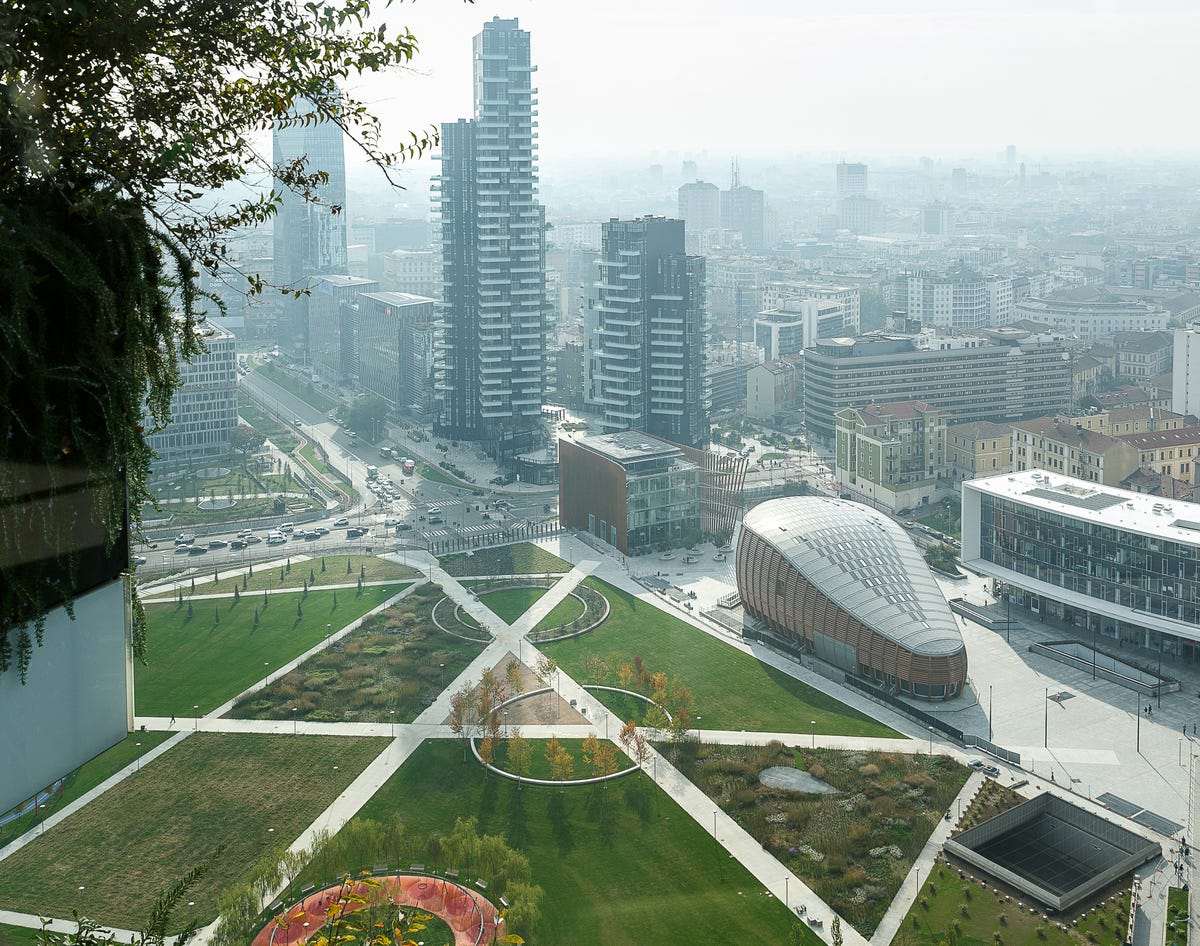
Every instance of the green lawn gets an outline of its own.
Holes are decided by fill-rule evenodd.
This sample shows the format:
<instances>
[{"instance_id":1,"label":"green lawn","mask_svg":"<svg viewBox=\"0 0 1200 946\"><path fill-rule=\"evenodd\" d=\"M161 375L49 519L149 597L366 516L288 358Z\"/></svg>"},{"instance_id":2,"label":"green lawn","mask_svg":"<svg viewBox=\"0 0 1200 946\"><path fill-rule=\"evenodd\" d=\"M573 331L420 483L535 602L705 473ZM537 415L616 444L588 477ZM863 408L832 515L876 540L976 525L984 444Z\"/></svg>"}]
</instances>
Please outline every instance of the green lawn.
<instances>
[{"instance_id":1,"label":"green lawn","mask_svg":"<svg viewBox=\"0 0 1200 946\"><path fill-rule=\"evenodd\" d=\"M961 538L961 509L956 503L942 508L930 514L918 517L917 521L954 538Z\"/></svg>"},{"instance_id":2,"label":"green lawn","mask_svg":"<svg viewBox=\"0 0 1200 946\"><path fill-rule=\"evenodd\" d=\"M575 638L545 645L543 650L580 683L617 685L616 673L621 664L643 658L648 672L662 671L686 685L693 697L692 717L702 716L701 728L806 733L815 725L817 733L900 738L897 732L809 686L712 637L660 609L598 579L588 578L586 583L602 592L610 600L610 616L595 630ZM590 679L584 664L590 656L601 656L611 672L603 679ZM609 693L594 693L615 711L620 708Z\"/></svg>"},{"instance_id":3,"label":"green lawn","mask_svg":"<svg viewBox=\"0 0 1200 946\"><path fill-rule=\"evenodd\" d=\"M479 593L479 600L507 624L512 624L549 591L544 588L509 588Z\"/></svg>"},{"instance_id":4,"label":"green lawn","mask_svg":"<svg viewBox=\"0 0 1200 946\"><path fill-rule=\"evenodd\" d=\"M571 570L571 565L565 560L530 543L523 542L505 546L477 551L472 556L462 553L446 556L438 560L441 567L449 574L455 576L491 576L517 574L565 573Z\"/></svg>"},{"instance_id":5,"label":"green lawn","mask_svg":"<svg viewBox=\"0 0 1200 946\"><path fill-rule=\"evenodd\" d=\"M22 927L13 926L6 924L0 924L0 946L36 946L39 931Z\"/></svg>"},{"instance_id":6,"label":"green lawn","mask_svg":"<svg viewBox=\"0 0 1200 946\"><path fill-rule=\"evenodd\" d=\"M1056 925L1062 918L1043 919L1041 909L1032 914L1030 901L1011 890L1001 890L1000 896L993 894L994 882L985 887L958 875L958 870L940 864L923 883L916 903L910 910L892 941L893 946L942 946L948 929L956 931L958 946L1023 946L1034 943L1046 946L1086 946L1089 942L1103 946L1116 946L1125 942L1125 919L1129 907L1128 879L1106 890L1098 897L1072 907L1071 916L1087 914L1087 919L1079 922L1077 927L1062 931ZM1115 893L1117 901L1109 905L1103 901ZM1024 902L1024 909L1018 909L1017 902Z\"/></svg>"},{"instance_id":7,"label":"green lawn","mask_svg":"<svg viewBox=\"0 0 1200 946\"><path fill-rule=\"evenodd\" d=\"M533 882L545 888L541 922L531 942L555 944L690 946L704 942L779 944L788 943L789 913L737 862L715 844L710 834L640 772L604 788L582 786L565 790L518 785L510 780L490 776L473 760L462 763L461 747L453 740L428 740L355 816L385 823L399 813L408 829L419 834L449 833L457 817L477 816L481 833L501 834L530 858ZM468 869L466 864L430 864L437 867ZM810 935L802 943L820 943Z\"/></svg>"},{"instance_id":8,"label":"green lawn","mask_svg":"<svg viewBox=\"0 0 1200 946\"><path fill-rule=\"evenodd\" d=\"M0 827L0 849L4 846L98 785L139 756L148 752L172 736L169 732L139 732L130 734L123 740L87 762L66 776L64 786L34 812L29 813Z\"/></svg>"},{"instance_id":9,"label":"green lawn","mask_svg":"<svg viewBox=\"0 0 1200 946\"><path fill-rule=\"evenodd\" d=\"M460 487L469 485L462 482L446 473L435 466L424 461L421 461L416 464L416 473L423 479L442 484Z\"/></svg>"},{"instance_id":10,"label":"green lawn","mask_svg":"<svg viewBox=\"0 0 1200 946\"><path fill-rule=\"evenodd\" d=\"M566 625L580 617L584 612L584 606L578 597L568 595L545 616L534 630L542 630Z\"/></svg>"},{"instance_id":11,"label":"green lawn","mask_svg":"<svg viewBox=\"0 0 1200 946\"><path fill-rule=\"evenodd\" d=\"M305 383L294 376L270 364L258 364L255 368L260 374L290 393L323 413L327 413L339 406L336 401L315 389L311 382Z\"/></svg>"},{"instance_id":12,"label":"green lawn","mask_svg":"<svg viewBox=\"0 0 1200 946\"><path fill-rule=\"evenodd\" d=\"M472 642L444 633L430 619L431 607L444 595L440 585L422 585L393 606L369 618L332 648L319 652L296 669L238 703L227 715L237 718L290 719L294 708L300 721L342 721L411 722L436 698L446 683L455 679L487 644Z\"/></svg>"},{"instance_id":13,"label":"green lawn","mask_svg":"<svg viewBox=\"0 0 1200 946\"><path fill-rule=\"evenodd\" d=\"M365 587L359 596L354 589L310 592L288 592L270 596L264 611L262 594L247 594L235 605L232 598L195 601L193 617L187 618L188 604L165 603L147 606L148 632L148 666L135 666L136 713L146 715L187 717L193 713L192 706L198 703L200 714L205 714L352 621L399 592L406 584L400 582ZM256 607L260 613L259 628L252 627ZM215 611L220 610L220 624L215 622Z\"/></svg>"},{"instance_id":14,"label":"green lawn","mask_svg":"<svg viewBox=\"0 0 1200 946\"><path fill-rule=\"evenodd\" d=\"M345 498L350 498L351 489L346 485L345 476L341 471L329 465L317 452L316 445L310 442L300 449L300 453L312 467L324 475L341 494Z\"/></svg>"},{"instance_id":15,"label":"green lawn","mask_svg":"<svg viewBox=\"0 0 1200 946\"><path fill-rule=\"evenodd\" d=\"M422 577L422 572L412 567L371 555L314 555L306 561L300 561L300 555L308 552L303 544L292 548L296 558L288 569L287 564L272 568L261 566L251 574L246 570L244 587L241 577L227 577L214 584L211 570L207 578L196 582L195 594L233 594L235 585L242 595L265 590L302 589L304 582L308 580L310 589L337 584L355 585L362 574L366 582L393 581ZM178 583L183 589L185 600L193 594L190 581L185 579ZM166 601L175 600L175 592L144 599ZM228 567L224 566L219 569L226 572ZM261 604L261 594L257 603Z\"/></svg>"},{"instance_id":16,"label":"green lawn","mask_svg":"<svg viewBox=\"0 0 1200 946\"><path fill-rule=\"evenodd\" d=\"M225 509L205 510L198 508L195 501L176 503L171 502L161 504L161 512L155 512L150 504L143 505L143 514L148 518L170 515L172 525L194 527L198 532L207 527L243 522L249 519L279 515L274 509L274 499L270 495L237 500L236 505ZM286 498L291 512L303 512L315 507L317 503L307 496L294 495ZM197 559L185 559L178 564L194 565Z\"/></svg>"},{"instance_id":17,"label":"green lawn","mask_svg":"<svg viewBox=\"0 0 1200 946\"><path fill-rule=\"evenodd\" d=\"M191 918L205 923L216 915L218 897L270 851L280 853L347 787L388 742L382 739L199 733L186 740L0 864L0 908L64 918L75 908L102 924L135 929L143 926L158 890L183 876L224 843L226 850L213 870L189 891L175 917L181 925Z\"/></svg>"}]
</instances>

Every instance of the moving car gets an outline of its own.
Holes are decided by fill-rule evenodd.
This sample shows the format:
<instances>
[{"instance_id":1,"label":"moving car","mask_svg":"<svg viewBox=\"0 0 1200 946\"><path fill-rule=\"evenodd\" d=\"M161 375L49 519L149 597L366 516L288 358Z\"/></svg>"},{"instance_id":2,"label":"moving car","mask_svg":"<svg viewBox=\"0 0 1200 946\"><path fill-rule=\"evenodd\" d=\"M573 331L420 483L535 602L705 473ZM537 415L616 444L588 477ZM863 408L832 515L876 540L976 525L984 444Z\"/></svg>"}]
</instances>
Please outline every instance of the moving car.
<instances>
[{"instance_id":1,"label":"moving car","mask_svg":"<svg viewBox=\"0 0 1200 946\"><path fill-rule=\"evenodd\" d=\"M176 545L175 550L176 554L189 554L195 546L189 545L181 545Z\"/></svg>"},{"instance_id":2,"label":"moving car","mask_svg":"<svg viewBox=\"0 0 1200 946\"><path fill-rule=\"evenodd\" d=\"M241 539L235 539L229 543L230 550L241 550L247 548L247 542Z\"/></svg>"},{"instance_id":3,"label":"moving car","mask_svg":"<svg viewBox=\"0 0 1200 946\"><path fill-rule=\"evenodd\" d=\"M287 536L280 532L271 532L267 538L267 545L273 545L282 544L287 542Z\"/></svg>"},{"instance_id":4,"label":"moving car","mask_svg":"<svg viewBox=\"0 0 1200 946\"><path fill-rule=\"evenodd\" d=\"M367 534L368 530L364 528L356 527L352 527L347 530L347 538L350 539L357 538Z\"/></svg>"},{"instance_id":5,"label":"moving car","mask_svg":"<svg viewBox=\"0 0 1200 946\"><path fill-rule=\"evenodd\" d=\"M320 533L314 530L310 531L306 531L303 535L304 541L314 541L320 538Z\"/></svg>"},{"instance_id":6,"label":"moving car","mask_svg":"<svg viewBox=\"0 0 1200 946\"><path fill-rule=\"evenodd\" d=\"M189 549L189 555L200 555L207 554L208 550L205 546L191 546Z\"/></svg>"},{"instance_id":7,"label":"moving car","mask_svg":"<svg viewBox=\"0 0 1200 946\"><path fill-rule=\"evenodd\" d=\"M217 539L209 542L208 544L208 548L213 550L227 547L229 543L223 540Z\"/></svg>"},{"instance_id":8,"label":"moving car","mask_svg":"<svg viewBox=\"0 0 1200 946\"><path fill-rule=\"evenodd\" d=\"M985 775L992 778L998 778L1000 774L999 770L995 765L989 764L984 766L982 770Z\"/></svg>"},{"instance_id":9,"label":"moving car","mask_svg":"<svg viewBox=\"0 0 1200 946\"><path fill-rule=\"evenodd\" d=\"M290 522L285 522L279 527L278 531L285 534L292 533L295 528L294 523Z\"/></svg>"},{"instance_id":10,"label":"moving car","mask_svg":"<svg viewBox=\"0 0 1200 946\"><path fill-rule=\"evenodd\" d=\"M248 534L243 538L247 545L257 544L262 542L262 538L252 534Z\"/></svg>"},{"instance_id":11,"label":"moving car","mask_svg":"<svg viewBox=\"0 0 1200 946\"><path fill-rule=\"evenodd\" d=\"M348 517L341 517L333 521L333 527L344 527L349 525L349 521Z\"/></svg>"},{"instance_id":12,"label":"moving car","mask_svg":"<svg viewBox=\"0 0 1200 946\"><path fill-rule=\"evenodd\" d=\"M143 556L133 556L132 560L134 564L139 566L147 564L147 559Z\"/></svg>"}]
</instances>

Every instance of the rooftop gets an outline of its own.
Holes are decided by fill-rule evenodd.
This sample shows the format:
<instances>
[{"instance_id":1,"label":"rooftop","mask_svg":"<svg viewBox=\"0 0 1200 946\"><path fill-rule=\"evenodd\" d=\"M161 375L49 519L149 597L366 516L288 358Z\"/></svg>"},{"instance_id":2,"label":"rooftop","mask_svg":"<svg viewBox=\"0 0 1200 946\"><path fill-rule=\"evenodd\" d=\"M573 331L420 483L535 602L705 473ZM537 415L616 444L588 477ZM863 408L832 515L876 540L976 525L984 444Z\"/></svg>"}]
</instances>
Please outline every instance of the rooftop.
<instances>
[{"instance_id":1,"label":"rooftop","mask_svg":"<svg viewBox=\"0 0 1200 946\"><path fill-rule=\"evenodd\" d=\"M683 450L678 446L656 438L640 431L629 430L614 433L602 434L581 438L575 441L581 447L622 464L653 459L683 458Z\"/></svg>"},{"instance_id":2,"label":"rooftop","mask_svg":"<svg viewBox=\"0 0 1200 946\"><path fill-rule=\"evenodd\" d=\"M743 525L767 541L840 608L884 636L912 652L927 656L953 654L964 647L961 634L944 596L922 556L905 530L894 520L861 504L824 497L790 497L764 502L746 513Z\"/></svg>"},{"instance_id":3,"label":"rooftop","mask_svg":"<svg viewBox=\"0 0 1200 946\"><path fill-rule=\"evenodd\" d=\"M1170 430L1145 432L1121 435L1117 438L1134 446L1140 450L1163 447L1168 447L1200 443L1200 427L1193 426Z\"/></svg>"},{"instance_id":4,"label":"rooftop","mask_svg":"<svg viewBox=\"0 0 1200 946\"><path fill-rule=\"evenodd\" d=\"M1060 422L1052 418L1044 417L1011 423L1012 429L1022 431L1095 452L1103 452L1118 442L1116 438L1095 430L1091 430L1078 425Z\"/></svg>"},{"instance_id":5,"label":"rooftop","mask_svg":"<svg viewBox=\"0 0 1200 946\"><path fill-rule=\"evenodd\" d=\"M964 424L947 426L947 435L973 439L1007 438L1011 436L1011 424L1007 424L988 421L979 421Z\"/></svg>"},{"instance_id":6,"label":"rooftop","mask_svg":"<svg viewBox=\"0 0 1200 946\"><path fill-rule=\"evenodd\" d=\"M1200 504L1175 500L1165 501L1158 497L1112 487L1100 487L1088 482L1038 470L1026 470L1018 472L965 481L962 487L996 497L1010 499L1031 507L1121 530L1200 547Z\"/></svg>"}]
</instances>

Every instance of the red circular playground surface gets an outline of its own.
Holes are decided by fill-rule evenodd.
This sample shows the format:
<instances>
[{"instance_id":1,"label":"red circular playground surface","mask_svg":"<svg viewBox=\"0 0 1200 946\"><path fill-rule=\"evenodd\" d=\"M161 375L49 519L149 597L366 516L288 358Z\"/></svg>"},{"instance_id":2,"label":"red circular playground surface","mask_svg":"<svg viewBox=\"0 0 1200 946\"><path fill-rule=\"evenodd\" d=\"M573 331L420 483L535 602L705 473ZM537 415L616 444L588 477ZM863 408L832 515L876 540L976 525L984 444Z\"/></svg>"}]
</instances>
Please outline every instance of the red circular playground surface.
<instances>
[{"instance_id":1,"label":"red circular playground surface","mask_svg":"<svg viewBox=\"0 0 1200 946\"><path fill-rule=\"evenodd\" d=\"M252 946L298 946L317 934L329 921L344 912L349 913L386 901L400 908L411 907L438 917L449 925L455 936L454 946L470 946L493 943L497 933L498 914L493 904L478 893L447 879L417 874L398 874L370 878L370 882L356 881L334 885L312 893L271 920L253 940ZM344 903L346 896L361 897L369 903Z\"/></svg>"}]
</instances>

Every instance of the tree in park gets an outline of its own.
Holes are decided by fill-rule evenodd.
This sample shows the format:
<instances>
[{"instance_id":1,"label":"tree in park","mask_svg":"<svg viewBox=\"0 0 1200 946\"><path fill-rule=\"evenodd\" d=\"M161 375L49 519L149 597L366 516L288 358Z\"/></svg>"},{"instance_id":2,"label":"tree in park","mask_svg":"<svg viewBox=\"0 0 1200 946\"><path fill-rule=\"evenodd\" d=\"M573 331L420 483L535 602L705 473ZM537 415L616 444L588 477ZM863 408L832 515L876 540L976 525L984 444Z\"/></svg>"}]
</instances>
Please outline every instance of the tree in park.
<instances>
[{"instance_id":1,"label":"tree in park","mask_svg":"<svg viewBox=\"0 0 1200 946\"><path fill-rule=\"evenodd\" d=\"M522 778L528 776L532 766L532 747L527 739L523 736L519 727L514 727L507 741L507 762L509 770L514 774Z\"/></svg>"},{"instance_id":2,"label":"tree in park","mask_svg":"<svg viewBox=\"0 0 1200 946\"><path fill-rule=\"evenodd\" d=\"M218 625L220 622L219 607L214 607L214 623Z\"/></svg>"},{"instance_id":3,"label":"tree in park","mask_svg":"<svg viewBox=\"0 0 1200 946\"><path fill-rule=\"evenodd\" d=\"M324 556L322 556L321 561L321 572L324 573L326 572L326 562Z\"/></svg>"},{"instance_id":4,"label":"tree in park","mask_svg":"<svg viewBox=\"0 0 1200 946\"><path fill-rule=\"evenodd\" d=\"M260 620L260 614L257 606L254 611L253 627L256 628L259 626Z\"/></svg>"},{"instance_id":5,"label":"tree in park","mask_svg":"<svg viewBox=\"0 0 1200 946\"><path fill-rule=\"evenodd\" d=\"M581 748L581 755L583 762L587 765L594 765L597 754L601 743L595 733L590 733L585 739Z\"/></svg>"},{"instance_id":6,"label":"tree in park","mask_svg":"<svg viewBox=\"0 0 1200 946\"><path fill-rule=\"evenodd\" d=\"M480 719L477 692L468 682L451 696L449 719L452 732L461 739L463 747L463 760L466 761L466 747L478 729Z\"/></svg>"},{"instance_id":7,"label":"tree in park","mask_svg":"<svg viewBox=\"0 0 1200 946\"><path fill-rule=\"evenodd\" d=\"M188 602L187 616L188 620L192 618L194 613L193 604L190 598Z\"/></svg>"},{"instance_id":8,"label":"tree in park","mask_svg":"<svg viewBox=\"0 0 1200 946\"><path fill-rule=\"evenodd\" d=\"M315 573L312 567L310 567L310 573L308 581L309 585L315 584Z\"/></svg>"},{"instance_id":9,"label":"tree in park","mask_svg":"<svg viewBox=\"0 0 1200 946\"><path fill-rule=\"evenodd\" d=\"M191 593L195 594L195 579L193 575L190 582L190 586Z\"/></svg>"},{"instance_id":10,"label":"tree in park","mask_svg":"<svg viewBox=\"0 0 1200 946\"><path fill-rule=\"evenodd\" d=\"M619 667L617 674L617 679L622 687L629 687L633 680L634 676L634 671L632 666L628 663L622 662Z\"/></svg>"},{"instance_id":11,"label":"tree in park","mask_svg":"<svg viewBox=\"0 0 1200 946\"><path fill-rule=\"evenodd\" d=\"M266 590L264 588L263 594L263 598L262 607L264 611L268 606L269 600L269 596Z\"/></svg>"},{"instance_id":12,"label":"tree in park","mask_svg":"<svg viewBox=\"0 0 1200 946\"><path fill-rule=\"evenodd\" d=\"M333 591L332 608L336 609L338 603L337 598L337 591L335 588Z\"/></svg>"},{"instance_id":13,"label":"tree in park","mask_svg":"<svg viewBox=\"0 0 1200 946\"><path fill-rule=\"evenodd\" d=\"M302 619L303 615L301 602L297 601L297 617Z\"/></svg>"},{"instance_id":14,"label":"tree in park","mask_svg":"<svg viewBox=\"0 0 1200 946\"><path fill-rule=\"evenodd\" d=\"M352 571L351 561L348 556L346 563L346 574L350 574Z\"/></svg>"},{"instance_id":15,"label":"tree in park","mask_svg":"<svg viewBox=\"0 0 1200 946\"><path fill-rule=\"evenodd\" d=\"M238 588L235 584L233 594L233 599L235 606L240 600L240 593Z\"/></svg>"},{"instance_id":16,"label":"tree in park","mask_svg":"<svg viewBox=\"0 0 1200 946\"><path fill-rule=\"evenodd\" d=\"M521 665L517 659L514 658L509 660L506 666L506 681L508 692L512 695L520 694L523 689L521 677Z\"/></svg>"},{"instance_id":17,"label":"tree in park","mask_svg":"<svg viewBox=\"0 0 1200 946\"><path fill-rule=\"evenodd\" d=\"M489 734L479 741L478 750L481 760L486 767L492 765L494 761L494 744L493 737ZM485 777L487 771L485 767Z\"/></svg>"},{"instance_id":18,"label":"tree in park","mask_svg":"<svg viewBox=\"0 0 1200 946\"><path fill-rule=\"evenodd\" d=\"M248 577L246 573L243 573L242 580L242 590L247 590ZM235 586L235 591L237 590Z\"/></svg>"},{"instance_id":19,"label":"tree in park","mask_svg":"<svg viewBox=\"0 0 1200 946\"><path fill-rule=\"evenodd\" d=\"M558 743L557 738L553 738L547 747L546 754L554 779L560 781L566 781L572 778L574 771L574 758L571 753Z\"/></svg>"},{"instance_id":20,"label":"tree in park","mask_svg":"<svg viewBox=\"0 0 1200 946\"><path fill-rule=\"evenodd\" d=\"M832 946L843 946L843 936L841 928L840 917L835 915L831 925L831 940Z\"/></svg>"},{"instance_id":21,"label":"tree in park","mask_svg":"<svg viewBox=\"0 0 1200 946\"><path fill-rule=\"evenodd\" d=\"M585 659L584 667L588 679L597 682L602 682L608 677L609 671L609 667L603 658L597 655L591 655Z\"/></svg>"}]
</instances>

